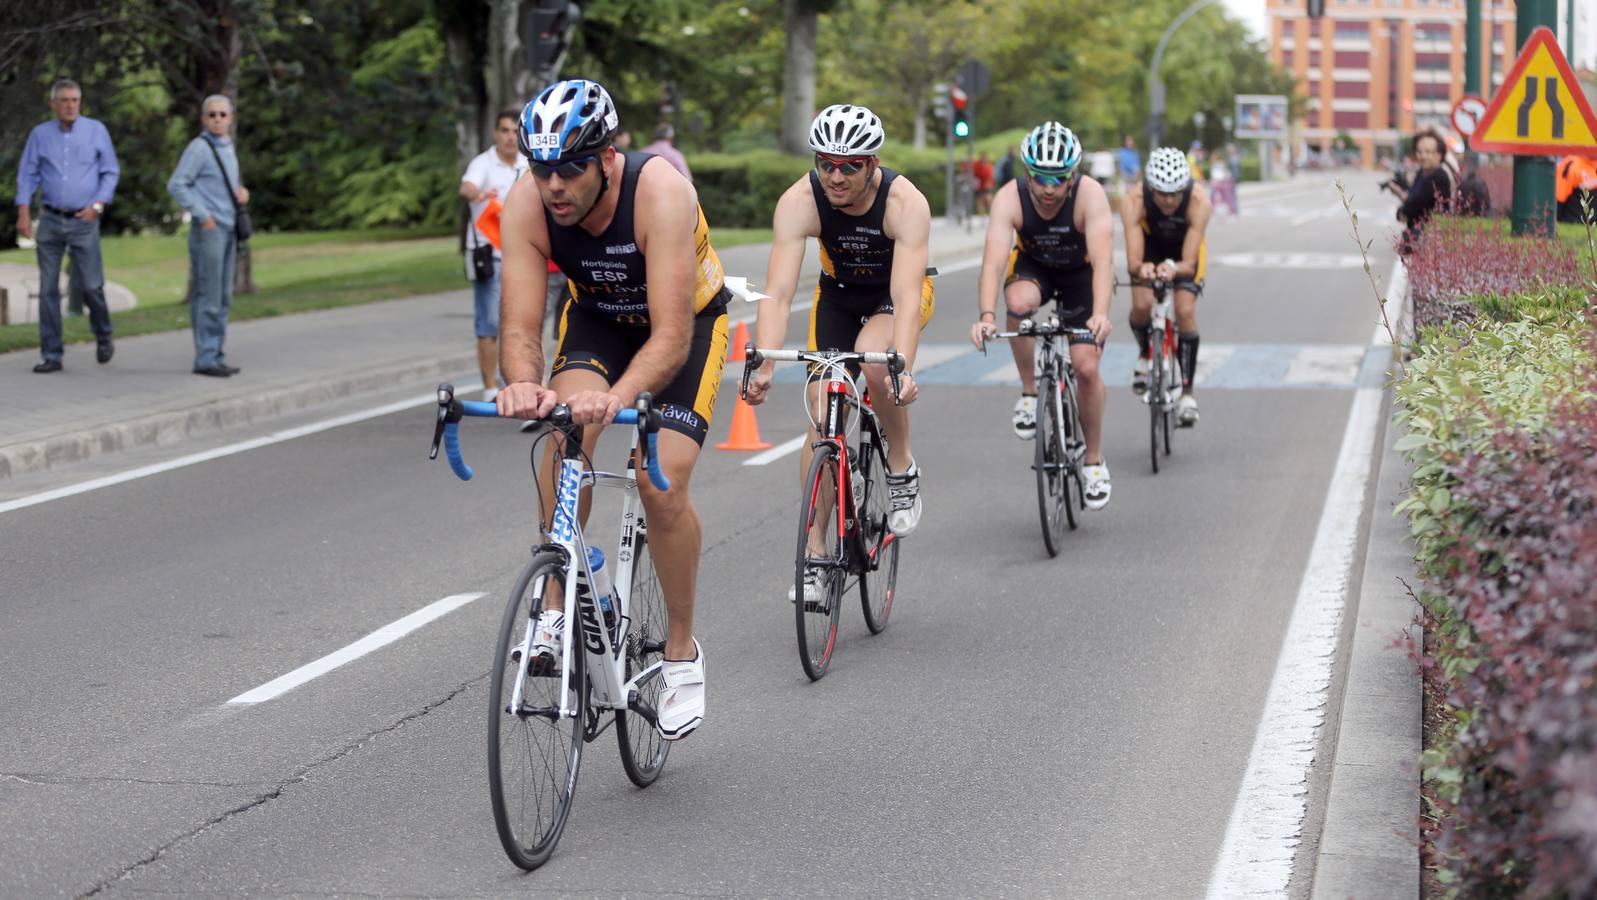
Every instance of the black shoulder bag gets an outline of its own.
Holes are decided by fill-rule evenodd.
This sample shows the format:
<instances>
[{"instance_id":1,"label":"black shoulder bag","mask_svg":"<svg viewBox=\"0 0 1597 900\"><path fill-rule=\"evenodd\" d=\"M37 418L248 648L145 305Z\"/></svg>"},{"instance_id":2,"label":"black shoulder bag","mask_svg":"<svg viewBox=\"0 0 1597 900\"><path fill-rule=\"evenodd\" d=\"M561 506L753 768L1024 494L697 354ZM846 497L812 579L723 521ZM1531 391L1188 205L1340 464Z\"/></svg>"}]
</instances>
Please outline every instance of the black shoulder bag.
<instances>
[{"instance_id":1,"label":"black shoulder bag","mask_svg":"<svg viewBox=\"0 0 1597 900\"><path fill-rule=\"evenodd\" d=\"M232 202L235 213L235 221L234 228L237 239L240 243L246 242L252 233L252 224L247 210L240 207L237 201L236 193L229 179L219 153L215 144L209 140L202 137L213 154L228 190L229 198Z\"/></svg>"},{"instance_id":2,"label":"black shoulder bag","mask_svg":"<svg viewBox=\"0 0 1597 900\"><path fill-rule=\"evenodd\" d=\"M481 242L477 235L475 221L470 214L470 207L468 203L467 210L468 215L467 228L473 242L470 249L471 281L490 282L495 276L495 264L494 249L491 244Z\"/></svg>"}]
</instances>

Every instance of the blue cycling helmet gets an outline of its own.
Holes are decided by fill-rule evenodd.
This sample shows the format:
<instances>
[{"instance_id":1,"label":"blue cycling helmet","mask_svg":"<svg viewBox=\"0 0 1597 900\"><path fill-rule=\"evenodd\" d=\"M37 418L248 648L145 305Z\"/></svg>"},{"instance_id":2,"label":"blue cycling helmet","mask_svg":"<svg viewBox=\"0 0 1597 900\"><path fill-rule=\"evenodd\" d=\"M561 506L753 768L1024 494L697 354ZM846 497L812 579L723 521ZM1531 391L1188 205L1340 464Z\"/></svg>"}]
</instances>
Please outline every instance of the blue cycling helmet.
<instances>
[{"instance_id":1,"label":"blue cycling helmet","mask_svg":"<svg viewBox=\"0 0 1597 900\"><path fill-rule=\"evenodd\" d=\"M1021 149L1021 161L1029 168L1043 174L1065 176L1073 172L1081 160L1082 148L1073 132L1058 122L1048 121L1034 128L1023 141Z\"/></svg>"},{"instance_id":2,"label":"blue cycling helmet","mask_svg":"<svg viewBox=\"0 0 1597 900\"><path fill-rule=\"evenodd\" d=\"M518 140L520 152L531 162L553 163L567 158L591 155L609 144L619 125L619 116L609 93L597 82L581 79L570 79L550 85L525 107L520 117Z\"/></svg>"}]
</instances>

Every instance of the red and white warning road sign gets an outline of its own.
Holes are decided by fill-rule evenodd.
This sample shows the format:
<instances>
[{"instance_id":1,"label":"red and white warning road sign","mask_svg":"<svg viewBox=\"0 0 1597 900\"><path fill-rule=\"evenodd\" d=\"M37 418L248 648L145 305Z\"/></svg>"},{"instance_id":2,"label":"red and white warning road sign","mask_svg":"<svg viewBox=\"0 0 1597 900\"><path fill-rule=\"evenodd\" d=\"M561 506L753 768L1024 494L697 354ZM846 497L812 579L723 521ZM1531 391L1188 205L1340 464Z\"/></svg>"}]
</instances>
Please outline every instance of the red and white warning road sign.
<instances>
[{"instance_id":1,"label":"red and white warning road sign","mask_svg":"<svg viewBox=\"0 0 1597 900\"><path fill-rule=\"evenodd\" d=\"M1487 108L1487 102L1479 96L1467 94L1463 96L1453 105L1450 117L1453 128L1466 138L1474 133Z\"/></svg>"}]
</instances>

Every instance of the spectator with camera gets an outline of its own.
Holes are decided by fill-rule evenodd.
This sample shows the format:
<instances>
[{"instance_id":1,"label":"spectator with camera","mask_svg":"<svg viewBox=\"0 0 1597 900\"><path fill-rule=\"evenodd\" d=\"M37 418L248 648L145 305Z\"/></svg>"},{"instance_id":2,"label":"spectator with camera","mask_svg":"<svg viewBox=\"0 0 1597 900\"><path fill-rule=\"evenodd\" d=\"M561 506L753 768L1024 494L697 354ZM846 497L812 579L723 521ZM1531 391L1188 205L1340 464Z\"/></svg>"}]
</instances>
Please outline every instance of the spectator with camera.
<instances>
[{"instance_id":1,"label":"spectator with camera","mask_svg":"<svg viewBox=\"0 0 1597 900\"><path fill-rule=\"evenodd\" d=\"M1406 225L1399 245L1399 252L1404 256L1411 254L1428 220L1438 208L1444 208L1454 193L1455 177L1447 162L1447 149L1443 138L1436 131L1428 129L1418 132L1411 141L1411 154L1418 168L1411 179L1399 171L1381 185L1403 201L1397 212L1397 218Z\"/></svg>"}]
</instances>

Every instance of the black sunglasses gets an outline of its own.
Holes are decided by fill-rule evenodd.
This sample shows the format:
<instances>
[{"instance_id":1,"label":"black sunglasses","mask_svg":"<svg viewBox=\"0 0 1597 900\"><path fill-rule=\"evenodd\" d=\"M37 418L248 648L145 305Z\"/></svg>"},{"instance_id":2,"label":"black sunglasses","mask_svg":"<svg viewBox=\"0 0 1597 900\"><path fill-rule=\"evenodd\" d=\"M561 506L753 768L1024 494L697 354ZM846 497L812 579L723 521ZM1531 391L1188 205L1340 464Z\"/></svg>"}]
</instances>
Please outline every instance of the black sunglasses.
<instances>
[{"instance_id":1,"label":"black sunglasses","mask_svg":"<svg viewBox=\"0 0 1597 900\"><path fill-rule=\"evenodd\" d=\"M816 167L823 174L829 175L835 172L840 172L847 177L858 173L866 167L868 160L837 161L828 157L817 155L816 160Z\"/></svg>"},{"instance_id":2,"label":"black sunglasses","mask_svg":"<svg viewBox=\"0 0 1597 900\"><path fill-rule=\"evenodd\" d=\"M557 173L565 180L573 179L583 174L587 169L588 165L596 160L597 156L587 156L580 158L553 163L530 162L530 170L535 178L546 181L553 175Z\"/></svg>"},{"instance_id":3,"label":"black sunglasses","mask_svg":"<svg viewBox=\"0 0 1597 900\"><path fill-rule=\"evenodd\" d=\"M204 114L208 118L226 118L231 114L226 111L209 111Z\"/></svg>"}]
</instances>

